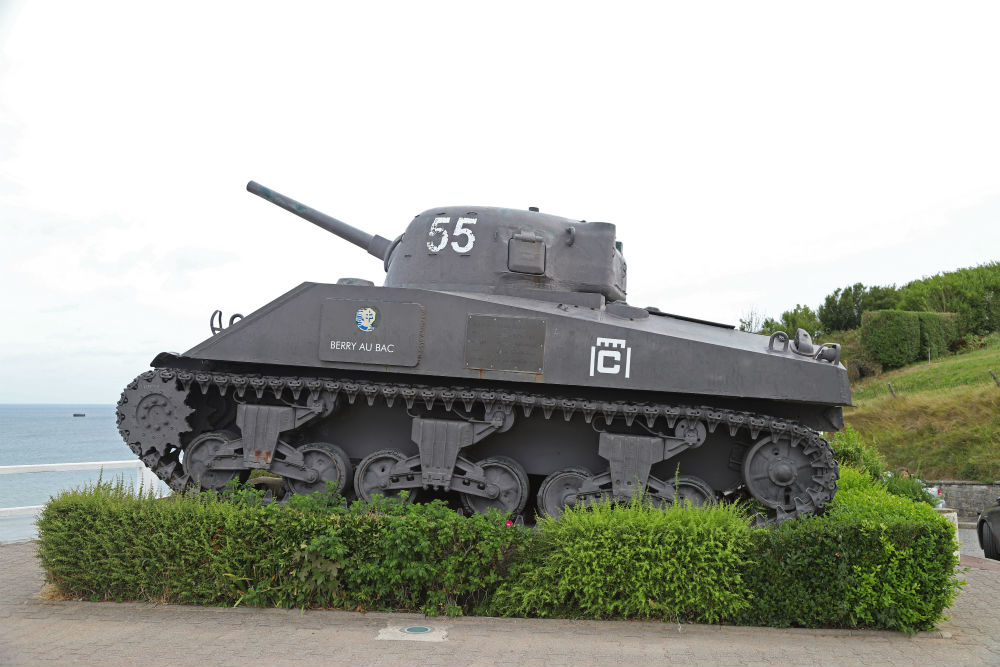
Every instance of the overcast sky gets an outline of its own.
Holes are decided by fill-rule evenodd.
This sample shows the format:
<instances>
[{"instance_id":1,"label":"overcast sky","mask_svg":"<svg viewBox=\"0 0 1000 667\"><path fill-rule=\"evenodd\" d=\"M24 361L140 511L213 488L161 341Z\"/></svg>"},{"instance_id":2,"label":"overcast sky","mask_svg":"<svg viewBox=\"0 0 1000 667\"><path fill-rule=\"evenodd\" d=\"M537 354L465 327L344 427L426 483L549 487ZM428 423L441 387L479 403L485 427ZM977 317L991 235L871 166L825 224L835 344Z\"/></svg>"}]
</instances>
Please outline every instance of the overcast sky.
<instances>
[{"instance_id":1,"label":"overcast sky","mask_svg":"<svg viewBox=\"0 0 1000 667\"><path fill-rule=\"evenodd\" d=\"M853 283L891 284L1000 259L1000 11L996 3L626 3L542 2L268 3L0 2L0 402L115 402L122 387L161 351L185 351L208 336L211 310L249 313L303 281L333 282L343 275L383 280L379 261L243 190L250 178L367 230L392 239L422 209L455 204L529 207L572 218L615 222L629 263L629 302L732 324L752 308L775 317L800 302L815 308L833 289Z\"/></svg>"}]
</instances>

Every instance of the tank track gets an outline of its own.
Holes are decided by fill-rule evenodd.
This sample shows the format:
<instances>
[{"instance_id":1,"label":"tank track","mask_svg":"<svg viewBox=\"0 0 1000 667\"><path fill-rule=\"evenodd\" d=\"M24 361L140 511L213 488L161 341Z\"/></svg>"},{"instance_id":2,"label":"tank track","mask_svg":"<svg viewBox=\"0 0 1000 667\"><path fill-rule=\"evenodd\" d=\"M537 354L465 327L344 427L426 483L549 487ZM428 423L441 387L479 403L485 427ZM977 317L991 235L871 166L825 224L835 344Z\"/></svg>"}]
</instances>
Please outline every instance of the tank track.
<instances>
[{"instance_id":1,"label":"tank track","mask_svg":"<svg viewBox=\"0 0 1000 667\"><path fill-rule=\"evenodd\" d=\"M779 521L819 512L833 498L839 473L832 449L818 433L793 421L748 412L710 407L693 407L654 403L605 402L574 398L555 397L525 392L347 380L334 380L310 377L261 376L257 374L211 373L164 368L144 372L126 387L117 406L117 424L122 437L136 455L162 480L177 492L185 491L190 482L178 459L184 435L197 430L185 420L194 410L184 402L193 385L205 396L214 390L224 397L230 392L241 398L248 394L262 400L267 393L281 400L290 395L297 403L302 396L317 398L324 393L335 399L342 394L352 406L359 398L371 406L381 399L390 407L399 400L409 409L416 404L431 409L439 404L449 411L456 403L468 412L480 404L488 413L500 408L506 413L519 410L526 418L538 409L547 420L559 416L568 422L579 413L588 424L598 415L610 426L619 419L626 427L641 419L651 429L661 419L672 429L678 420L703 421L710 434L721 426L733 437L746 432L755 443L762 435L776 441L788 438L791 447L800 449L813 469L812 484L806 490L806 497L795 497L793 510L779 510L771 516ZM153 403L149 396L160 396L179 411L166 415L159 399L144 412L152 412L164 422L151 440L149 426L139 424L144 402Z\"/></svg>"}]
</instances>

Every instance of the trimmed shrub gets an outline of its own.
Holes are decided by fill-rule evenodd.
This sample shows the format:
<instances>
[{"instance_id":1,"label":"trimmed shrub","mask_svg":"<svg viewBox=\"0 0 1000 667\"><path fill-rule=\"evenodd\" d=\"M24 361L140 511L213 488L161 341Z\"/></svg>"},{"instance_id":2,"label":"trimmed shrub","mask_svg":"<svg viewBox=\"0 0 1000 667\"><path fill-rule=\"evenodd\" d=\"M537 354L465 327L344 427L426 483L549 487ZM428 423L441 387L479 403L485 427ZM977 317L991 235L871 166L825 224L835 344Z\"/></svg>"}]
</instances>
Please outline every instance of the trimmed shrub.
<instances>
[{"instance_id":1,"label":"trimmed shrub","mask_svg":"<svg viewBox=\"0 0 1000 667\"><path fill-rule=\"evenodd\" d=\"M960 335L967 333L983 335L1000 329L1000 262L992 262L981 266L960 269L911 282L900 289L901 298L898 307L907 310L958 313Z\"/></svg>"},{"instance_id":2,"label":"trimmed shrub","mask_svg":"<svg viewBox=\"0 0 1000 667\"><path fill-rule=\"evenodd\" d=\"M919 360L942 356L958 343L960 331L957 317L954 313L920 312L886 310L863 313L860 334L861 344L866 357L876 360L887 368L899 367Z\"/></svg>"},{"instance_id":3,"label":"trimmed shrub","mask_svg":"<svg viewBox=\"0 0 1000 667\"><path fill-rule=\"evenodd\" d=\"M952 525L929 507L892 494L860 472L842 486L822 517L809 517L785 523L775 529L754 531L753 564L744 574L755 603L740 622L778 626L833 627L876 627L911 633L931 628L954 599L962 584L955 576L957 546Z\"/></svg>"},{"instance_id":4,"label":"trimmed shrub","mask_svg":"<svg viewBox=\"0 0 1000 667\"><path fill-rule=\"evenodd\" d=\"M39 556L47 578L63 594L95 600L141 600L203 604L401 610L458 615L480 602L499 581L511 555L530 538L530 532L520 526L506 526L500 514L460 516L439 501L425 504L347 504L332 492L293 497L287 505L262 504L260 492L247 488L228 493L228 503L213 493L157 499L136 497L120 484L102 483L86 490L66 492L50 502L39 517Z\"/></svg>"},{"instance_id":5,"label":"trimmed shrub","mask_svg":"<svg viewBox=\"0 0 1000 667\"><path fill-rule=\"evenodd\" d=\"M919 360L928 359L942 356L958 343L959 337L957 316L953 313L918 312L920 327L920 341Z\"/></svg>"},{"instance_id":6,"label":"trimmed shrub","mask_svg":"<svg viewBox=\"0 0 1000 667\"><path fill-rule=\"evenodd\" d=\"M530 532L520 526L506 526L501 514L461 516L439 500L424 504L408 504L377 502L370 506L358 501L345 513L333 517L322 534L305 547L305 555L313 571L334 572L337 576L323 577L315 584L326 606L391 610L414 610L429 615L460 615L483 601L488 592L499 584L510 556L530 538Z\"/></svg>"},{"instance_id":7,"label":"trimmed shrub","mask_svg":"<svg viewBox=\"0 0 1000 667\"><path fill-rule=\"evenodd\" d=\"M593 618L657 618L666 620L818 627L872 627L914 632L937 622L963 582L955 579L954 533L950 524L927 506L892 494L866 473L844 467L839 491L824 515L753 528L745 506L734 504L693 508L679 503L660 510L637 501L626 505L605 504L567 510L560 519L542 518L536 532L507 524L499 514L460 516L440 501L422 504L344 502L333 493L294 496L287 505L262 505L260 492L245 489L164 499L138 498L118 484L65 493L50 502L40 517L39 555L48 580L62 593L97 600L142 600L204 604L421 611L426 614L484 612L493 614Z\"/></svg>"},{"instance_id":8,"label":"trimmed shrub","mask_svg":"<svg viewBox=\"0 0 1000 667\"><path fill-rule=\"evenodd\" d=\"M920 321L917 313L895 310L868 311L862 315L861 334L861 344L866 353L887 368L901 367L918 359L920 351Z\"/></svg>"},{"instance_id":9,"label":"trimmed shrub","mask_svg":"<svg viewBox=\"0 0 1000 667\"><path fill-rule=\"evenodd\" d=\"M735 617L750 606L741 574L747 564L750 531L748 518L740 507L731 505L691 508L678 504L662 509L635 500L627 505L604 503L587 508L568 508L558 520L548 517L540 519L534 548L497 590L486 611L493 615L518 616L608 618L655 618L718 623Z\"/></svg>"}]
</instances>

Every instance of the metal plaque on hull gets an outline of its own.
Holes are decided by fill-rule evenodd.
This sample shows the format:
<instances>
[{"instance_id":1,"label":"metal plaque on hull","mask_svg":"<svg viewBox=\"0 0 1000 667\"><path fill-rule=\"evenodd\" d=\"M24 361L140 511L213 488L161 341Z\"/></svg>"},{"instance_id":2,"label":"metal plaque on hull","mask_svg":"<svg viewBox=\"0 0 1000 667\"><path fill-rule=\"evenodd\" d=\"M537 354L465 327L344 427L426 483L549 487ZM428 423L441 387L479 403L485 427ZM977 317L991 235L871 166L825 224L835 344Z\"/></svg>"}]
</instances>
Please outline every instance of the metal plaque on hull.
<instances>
[{"instance_id":1,"label":"metal plaque on hull","mask_svg":"<svg viewBox=\"0 0 1000 667\"><path fill-rule=\"evenodd\" d=\"M327 299L323 306L320 335L319 356L320 360L413 367L418 364L422 348L424 329L424 308L421 304L375 300L341 299Z\"/></svg>"},{"instance_id":2,"label":"metal plaque on hull","mask_svg":"<svg viewBox=\"0 0 1000 667\"><path fill-rule=\"evenodd\" d=\"M546 331L545 319L517 317L506 317L474 314L468 316L465 353L465 367L471 369L511 371L542 374Z\"/></svg>"}]
</instances>

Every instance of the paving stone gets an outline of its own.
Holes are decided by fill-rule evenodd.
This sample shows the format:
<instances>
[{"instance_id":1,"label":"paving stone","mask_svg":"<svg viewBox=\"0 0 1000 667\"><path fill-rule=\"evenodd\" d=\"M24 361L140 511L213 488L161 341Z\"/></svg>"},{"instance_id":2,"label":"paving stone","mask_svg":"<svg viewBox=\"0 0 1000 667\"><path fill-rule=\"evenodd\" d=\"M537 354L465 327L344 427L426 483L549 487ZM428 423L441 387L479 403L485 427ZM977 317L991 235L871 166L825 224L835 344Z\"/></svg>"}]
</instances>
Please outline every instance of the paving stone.
<instances>
[{"instance_id":1,"label":"paving stone","mask_svg":"<svg viewBox=\"0 0 1000 667\"><path fill-rule=\"evenodd\" d=\"M235 609L141 603L46 601L37 596L45 581L36 559L34 543L0 545L0 665L205 665L410 665L420 663L447 665L542 665L553 667L578 664L679 665L901 665L1000 665L1000 564L963 553L967 586L936 631L911 637L898 633L871 631L781 629L643 622L476 618L438 619L416 615L239 608ZM448 627L444 642L378 641L379 630L410 625Z\"/></svg>"}]
</instances>

